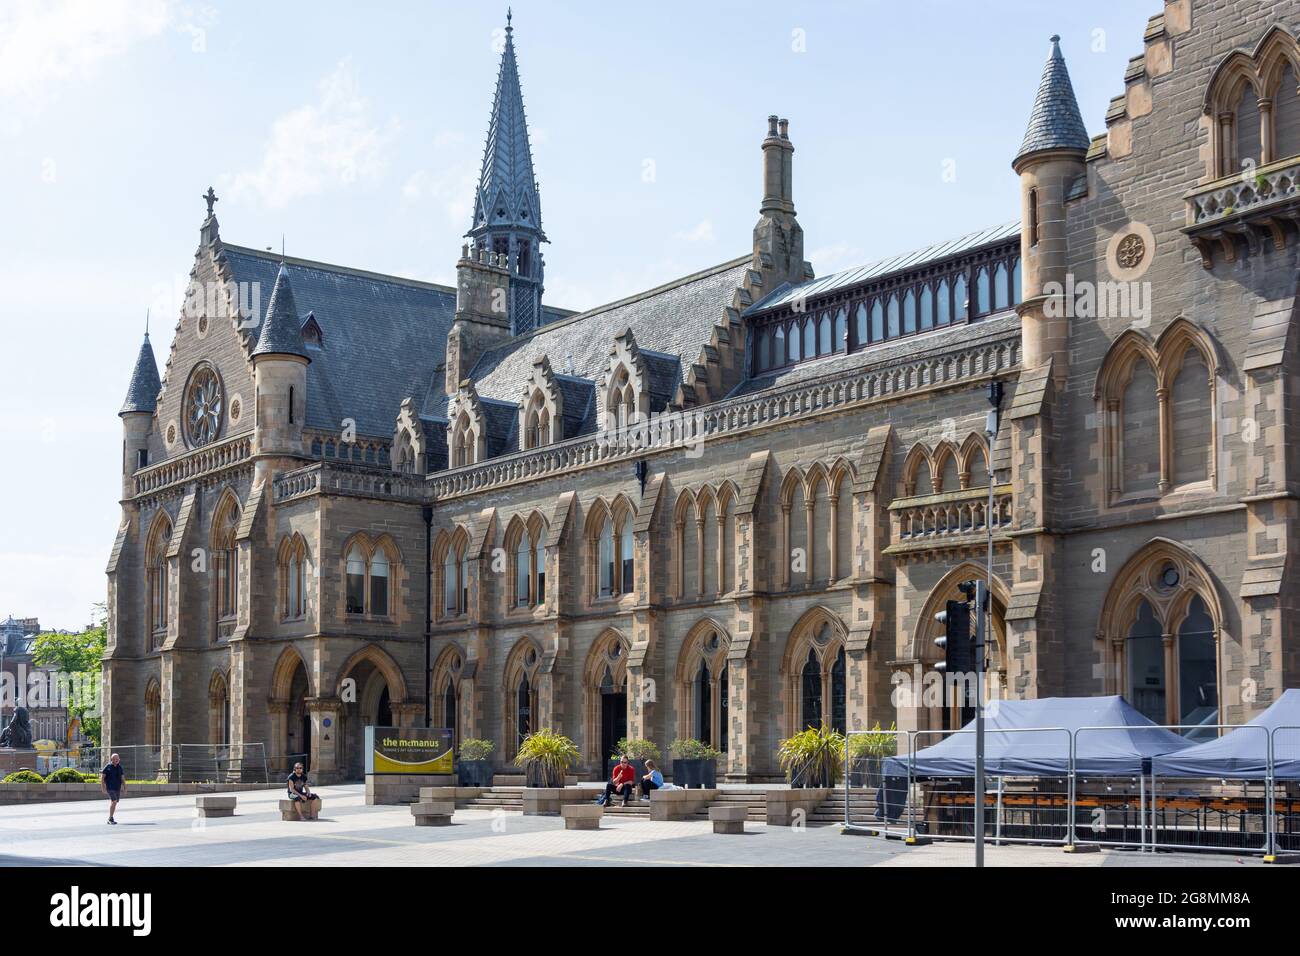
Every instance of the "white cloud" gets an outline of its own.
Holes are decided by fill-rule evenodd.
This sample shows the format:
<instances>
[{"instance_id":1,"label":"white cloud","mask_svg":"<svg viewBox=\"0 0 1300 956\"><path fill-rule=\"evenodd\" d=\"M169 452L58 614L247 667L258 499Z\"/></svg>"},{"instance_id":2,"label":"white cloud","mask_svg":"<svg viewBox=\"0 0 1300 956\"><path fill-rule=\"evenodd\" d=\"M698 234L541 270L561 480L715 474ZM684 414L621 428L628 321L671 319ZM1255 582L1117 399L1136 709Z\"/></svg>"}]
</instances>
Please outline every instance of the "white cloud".
<instances>
[{"instance_id":1,"label":"white cloud","mask_svg":"<svg viewBox=\"0 0 1300 956\"><path fill-rule=\"evenodd\" d=\"M345 58L320 82L318 101L288 112L274 121L260 166L223 178L226 187L235 199L253 197L270 207L281 207L294 200L358 182L378 180L386 166L386 150L399 126L395 118L381 125L372 117L369 103L361 94L351 59Z\"/></svg>"},{"instance_id":2,"label":"white cloud","mask_svg":"<svg viewBox=\"0 0 1300 956\"><path fill-rule=\"evenodd\" d=\"M867 263L866 254L861 248L844 243L840 243L817 248L811 251L808 256L818 276L825 276Z\"/></svg>"},{"instance_id":3,"label":"white cloud","mask_svg":"<svg viewBox=\"0 0 1300 956\"><path fill-rule=\"evenodd\" d=\"M11 0L0 6L0 100L11 100L27 112L37 112L51 99L61 82L89 77L103 61L120 56L138 42L160 35L173 23L176 10L169 0Z\"/></svg>"},{"instance_id":4,"label":"white cloud","mask_svg":"<svg viewBox=\"0 0 1300 956\"><path fill-rule=\"evenodd\" d=\"M716 238L712 219L704 219L691 229L687 231L677 233L674 237L680 241L695 243L700 242L712 242Z\"/></svg>"},{"instance_id":5,"label":"white cloud","mask_svg":"<svg viewBox=\"0 0 1300 956\"><path fill-rule=\"evenodd\" d=\"M463 147L466 141L465 133L458 131L444 131L435 135L430 145L435 167L418 169L408 177L402 188L403 200L409 203L433 202L441 206L445 215L458 228L463 227L472 215L476 188L480 172L479 163Z\"/></svg>"}]
</instances>

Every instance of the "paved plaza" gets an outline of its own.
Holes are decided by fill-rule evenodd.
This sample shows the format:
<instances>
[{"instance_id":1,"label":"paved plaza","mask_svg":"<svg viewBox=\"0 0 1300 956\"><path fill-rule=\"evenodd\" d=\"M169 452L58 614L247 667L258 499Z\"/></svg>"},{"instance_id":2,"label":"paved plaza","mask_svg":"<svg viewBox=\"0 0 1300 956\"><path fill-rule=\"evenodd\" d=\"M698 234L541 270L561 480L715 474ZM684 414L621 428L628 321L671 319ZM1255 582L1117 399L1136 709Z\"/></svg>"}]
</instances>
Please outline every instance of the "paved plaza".
<instances>
[{"instance_id":1,"label":"paved plaza","mask_svg":"<svg viewBox=\"0 0 1300 956\"><path fill-rule=\"evenodd\" d=\"M286 860L313 866L593 866L621 864L700 867L727 866L970 866L974 853L969 845L946 843L910 849L893 840L842 835L834 825L796 829L749 823L745 835L714 835L707 821L655 822L639 818L605 816L600 831L565 831L561 819L486 810L458 810L450 828L415 827L407 806L366 806L361 785L322 788L324 812L317 823L281 822L277 807L279 788L239 794L236 817L197 820L192 796L126 798L118 809L119 826L108 827L104 802L70 802L0 807L0 865L173 866L271 866ZM1118 851L1069 856L1056 847L989 847L987 862L996 866L1103 867L1262 867L1258 858L1223 855L1142 854Z\"/></svg>"}]
</instances>

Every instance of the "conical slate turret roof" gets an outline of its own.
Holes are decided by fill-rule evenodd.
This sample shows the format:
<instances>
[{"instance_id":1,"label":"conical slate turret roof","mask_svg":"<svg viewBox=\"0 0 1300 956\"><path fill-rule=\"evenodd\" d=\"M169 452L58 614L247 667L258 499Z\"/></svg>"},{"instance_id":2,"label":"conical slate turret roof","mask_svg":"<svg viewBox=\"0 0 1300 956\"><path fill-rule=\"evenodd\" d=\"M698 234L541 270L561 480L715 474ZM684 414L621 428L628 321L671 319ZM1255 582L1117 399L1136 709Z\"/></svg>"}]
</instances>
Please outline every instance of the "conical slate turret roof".
<instances>
[{"instance_id":1,"label":"conical slate turret roof","mask_svg":"<svg viewBox=\"0 0 1300 956\"><path fill-rule=\"evenodd\" d=\"M523 227L541 233L540 201L534 172L511 25L507 21L505 46L501 60L479 183L476 191L474 217L468 236L486 227Z\"/></svg>"},{"instance_id":2,"label":"conical slate turret roof","mask_svg":"<svg viewBox=\"0 0 1300 956\"><path fill-rule=\"evenodd\" d=\"M270 298L267 314L262 323L257 343L251 355L292 355L306 358L307 354L301 333L301 327L286 266L281 263Z\"/></svg>"},{"instance_id":3,"label":"conical slate turret roof","mask_svg":"<svg viewBox=\"0 0 1300 956\"><path fill-rule=\"evenodd\" d=\"M1075 150L1086 152L1090 144L1090 139L1079 109L1066 64L1059 45L1060 36L1053 36L1051 52L1045 67L1024 138L1014 163L1017 163L1027 155L1047 150Z\"/></svg>"},{"instance_id":4,"label":"conical slate turret roof","mask_svg":"<svg viewBox=\"0 0 1300 956\"><path fill-rule=\"evenodd\" d=\"M156 411L156 402L161 383L148 333L146 332L131 378L126 398L119 414L138 412L152 413Z\"/></svg>"}]
</instances>

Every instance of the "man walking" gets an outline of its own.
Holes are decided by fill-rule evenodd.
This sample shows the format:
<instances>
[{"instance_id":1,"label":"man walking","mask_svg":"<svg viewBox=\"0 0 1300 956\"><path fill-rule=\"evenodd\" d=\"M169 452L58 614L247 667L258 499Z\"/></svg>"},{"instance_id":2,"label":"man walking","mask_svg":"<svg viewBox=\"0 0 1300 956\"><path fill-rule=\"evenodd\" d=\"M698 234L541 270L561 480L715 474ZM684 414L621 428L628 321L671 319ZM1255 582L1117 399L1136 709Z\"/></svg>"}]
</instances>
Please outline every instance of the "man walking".
<instances>
[{"instance_id":1,"label":"man walking","mask_svg":"<svg viewBox=\"0 0 1300 956\"><path fill-rule=\"evenodd\" d=\"M105 765L101 771L101 789L110 800L109 815L106 823L116 825L115 811L122 792L125 788L124 769L121 765L119 753L112 753L109 763Z\"/></svg>"}]
</instances>

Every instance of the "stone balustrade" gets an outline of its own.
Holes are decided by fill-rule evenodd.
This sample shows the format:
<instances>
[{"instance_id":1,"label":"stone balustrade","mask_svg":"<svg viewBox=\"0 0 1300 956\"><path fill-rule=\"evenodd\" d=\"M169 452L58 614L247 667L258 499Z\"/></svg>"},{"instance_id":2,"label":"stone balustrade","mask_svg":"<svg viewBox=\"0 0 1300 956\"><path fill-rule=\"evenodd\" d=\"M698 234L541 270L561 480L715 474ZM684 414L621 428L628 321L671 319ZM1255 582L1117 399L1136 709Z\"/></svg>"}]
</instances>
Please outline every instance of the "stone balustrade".
<instances>
[{"instance_id":1,"label":"stone balustrade","mask_svg":"<svg viewBox=\"0 0 1300 956\"><path fill-rule=\"evenodd\" d=\"M987 487L896 500L890 507L895 542L905 542L968 535L986 532L989 525L986 519L989 511ZM1012 522L1012 485L995 486L991 524L994 530L1008 529Z\"/></svg>"},{"instance_id":2,"label":"stone balustrade","mask_svg":"<svg viewBox=\"0 0 1300 956\"><path fill-rule=\"evenodd\" d=\"M1189 193L1186 198L1189 227L1213 224L1239 214L1252 212L1267 206L1286 203L1300 199L1300 159L1292 158L1282 162L1258 168L1248 175L1243 174L1216 181Z\"/></svg>"},{"instance_id":3,"label":"stone balustrade","mask_svg":"<svg viewBox=\"0 0 1300 956\"><path fill-rule=\"evenodd\" d=\"M133 477L135 494L139 495L157 491L241 465L251 459L252 443L251 435L244 435L221 442L197 448L177 457L137 471Z\"/></svg>"}]
</instances>

